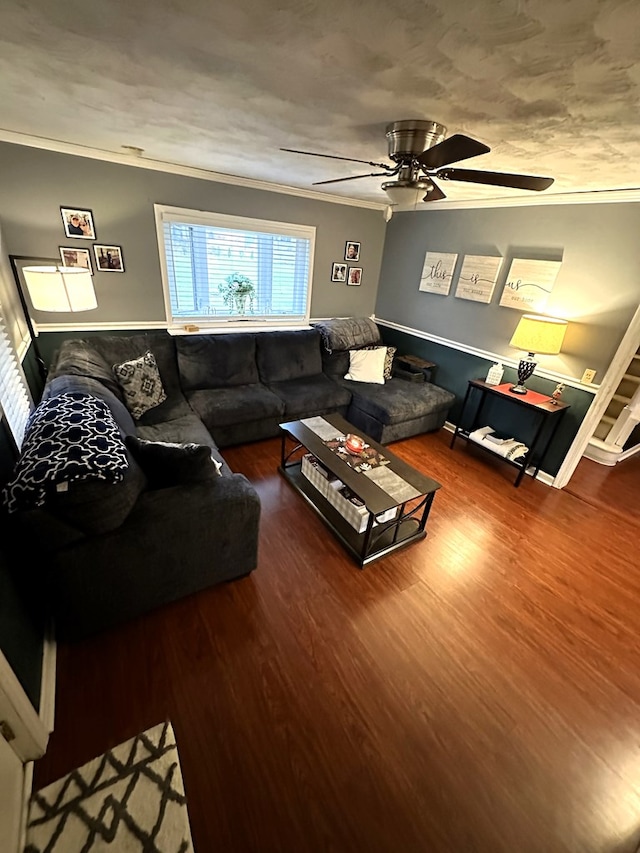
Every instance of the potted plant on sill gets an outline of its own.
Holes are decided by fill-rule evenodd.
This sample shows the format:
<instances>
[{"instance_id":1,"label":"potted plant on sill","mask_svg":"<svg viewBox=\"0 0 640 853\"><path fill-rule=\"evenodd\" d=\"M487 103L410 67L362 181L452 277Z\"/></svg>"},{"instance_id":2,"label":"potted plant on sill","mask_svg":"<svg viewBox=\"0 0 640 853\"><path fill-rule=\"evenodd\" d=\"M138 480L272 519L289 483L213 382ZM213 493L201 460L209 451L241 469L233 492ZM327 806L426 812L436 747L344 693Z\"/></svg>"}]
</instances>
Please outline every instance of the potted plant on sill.
<instances>
[{"instance_id":1,"label":"potted plant on sill","mask_svg":"<svg viewBox=\"0 0 640 853\"><path fill-rule=\"evenodd\" d=\"M225 283L219 284L219 290L223 297L224 304L241 315L246 314L246 307L247 299L249 302L249 310L253 314L253 302L255 294L255 288L250 278L238 272L235 272L225 277Z\"/></svg>"}]
</instances>

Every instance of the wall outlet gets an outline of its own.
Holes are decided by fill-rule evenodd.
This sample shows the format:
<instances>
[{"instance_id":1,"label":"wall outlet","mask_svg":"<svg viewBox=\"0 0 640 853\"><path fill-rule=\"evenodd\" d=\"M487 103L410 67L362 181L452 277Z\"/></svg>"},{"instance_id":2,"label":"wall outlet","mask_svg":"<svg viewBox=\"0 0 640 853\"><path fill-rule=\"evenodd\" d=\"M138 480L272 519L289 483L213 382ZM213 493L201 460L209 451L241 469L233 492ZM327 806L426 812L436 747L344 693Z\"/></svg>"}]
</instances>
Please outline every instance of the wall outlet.
<instances>
[{"instance_id":1,"label":"wall outlet","mask_svg":"<svg viewBox=\"0 0 640 853\"><path fill-rule=\"evenodd\" d=\"M581 382L584 384L591 384L593 381L596 374L596 370L592 369L586 369L582 376Z\"/></svg>"}]
</instances>

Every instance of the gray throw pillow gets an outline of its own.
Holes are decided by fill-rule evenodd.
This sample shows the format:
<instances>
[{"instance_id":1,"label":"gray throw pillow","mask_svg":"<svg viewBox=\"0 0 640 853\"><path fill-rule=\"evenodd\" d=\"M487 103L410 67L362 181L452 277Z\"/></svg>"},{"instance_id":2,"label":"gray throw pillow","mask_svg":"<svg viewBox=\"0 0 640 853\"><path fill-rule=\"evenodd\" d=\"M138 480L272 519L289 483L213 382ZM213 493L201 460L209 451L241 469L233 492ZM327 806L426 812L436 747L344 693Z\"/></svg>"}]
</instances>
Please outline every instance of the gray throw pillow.
<instances>
[{"instance_id":1,"label":"gray throw pillow","mask_svg":"<svg viewBox=\"0 0 640 853\"><path fill-rule=\"evenodd\" d=\"M114 365L113 372L123 390L126 406L137 421L146 412L164 402L167 398L153 353L148 351L142 356L133 360Z\"/></svg>"},{"instance_id":2,"label":"gray throw pillow","mask_svg":"<svg viewBox=\"0 0 640 853\"><path fill-rule=\"evenodd\" d=\"M221 464L213 458L211 448L207 446L193 443L176 443L144 440L132 435L125 437L126 446L140 465L148 480L151 488L164 488L179 485L183 485L215 479L220 475Z\"/></svg>"}]
</instances>

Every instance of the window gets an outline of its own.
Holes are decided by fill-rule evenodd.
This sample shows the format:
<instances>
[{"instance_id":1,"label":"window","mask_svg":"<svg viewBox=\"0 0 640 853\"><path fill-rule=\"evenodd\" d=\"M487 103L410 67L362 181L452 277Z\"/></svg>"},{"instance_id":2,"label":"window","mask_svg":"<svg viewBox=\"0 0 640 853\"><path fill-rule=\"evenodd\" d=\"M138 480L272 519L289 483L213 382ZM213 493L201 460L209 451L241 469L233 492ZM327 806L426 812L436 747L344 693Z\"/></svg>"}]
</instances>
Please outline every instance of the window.
<instances>
[{"instance_id":1,"label":"window","mask_svg":"<svg viewBox=\"0 0 640 853\"><path fill-rule=\"evenodd\" d=\"M156 218L168 328L231 326L246 328L253 323L258 327L308 324L311 292L311 274L315 236L313 227L167 207L155 205Z\"/></svg>"},{"instance_id":2,"label":"window","mask_svg":"<svg viewBox=\"0 0 640 853\"><path fill-rule=\"evenodd\" d=\"M0 304L0 405L17 446L21 447L27 420L31 410L31 400L27 385L17 355L8 335L4 314Z\"/></svg>"}]
</instances>

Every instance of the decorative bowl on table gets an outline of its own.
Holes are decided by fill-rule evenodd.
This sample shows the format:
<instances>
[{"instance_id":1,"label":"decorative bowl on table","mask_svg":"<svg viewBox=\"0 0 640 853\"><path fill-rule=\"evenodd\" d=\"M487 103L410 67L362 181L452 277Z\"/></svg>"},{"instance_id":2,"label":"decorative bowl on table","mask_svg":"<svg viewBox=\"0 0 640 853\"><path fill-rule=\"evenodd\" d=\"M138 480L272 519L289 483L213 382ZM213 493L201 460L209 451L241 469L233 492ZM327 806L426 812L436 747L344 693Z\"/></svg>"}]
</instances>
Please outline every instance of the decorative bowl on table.
<instances>
[{"instance_id":1,"label":"decorative bowl on table","mask_svg":"<svg viewBox=\"0 0 640 853\"><path fill-rule=\"evenodd\" d=\"M347 434L345 441L345 446L348 451L352 453L357 454L361 452L365 447L365 442L363 438L357 435L353 434Z\"/></svg>"}]
</instances>

